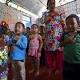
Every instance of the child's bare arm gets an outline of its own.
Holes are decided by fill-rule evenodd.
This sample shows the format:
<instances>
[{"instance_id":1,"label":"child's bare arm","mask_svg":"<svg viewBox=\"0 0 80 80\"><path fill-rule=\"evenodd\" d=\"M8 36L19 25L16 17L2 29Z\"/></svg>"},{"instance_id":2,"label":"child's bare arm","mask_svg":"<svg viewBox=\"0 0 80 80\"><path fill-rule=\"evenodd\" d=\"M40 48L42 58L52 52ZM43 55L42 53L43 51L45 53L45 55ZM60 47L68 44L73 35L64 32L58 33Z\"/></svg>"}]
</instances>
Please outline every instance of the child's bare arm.
<instances>
[{"instance_id":1,"label":"child's bare arm","mask_svg":"<svg viewBox=\"0 0 80 80\"><path fill-rule=\"evenodd\" d=\"M61 42L61 45L64 46L64 45L73 43L73 40L69 37L67 38Z\"/></svg>"},{"instance_id":2,"label":"child's bare arm","mask_svg":"<svg viewBox=\"0 0 80 80\"><path fill-rule=\"evenodd\" d=\"M42 37L39 35L39 52L41 55L41 51L43 44Z\"/></svg>"},{"instance_id":3,"label":"child's bare arm","mask_svg":"<svg viewBox=\"0 0 80 80\"><path fill-rule=\"evenodd\" d=\"M8 46L5 46L6 51L8 52Z\"/></svg>"},{"instance_id":4,"label":"child's bare arm","mask_svg":"<svg viewBox=\"0 0 80 80\"><path fill-rule=\"evenodd\" d=\"M70 35L65 39L61 42L62 47L63 46L67 44L71 44L75 42L75 41L74 37L75 39L75 34L72 34Z\"/></svg>"}]
</instances>

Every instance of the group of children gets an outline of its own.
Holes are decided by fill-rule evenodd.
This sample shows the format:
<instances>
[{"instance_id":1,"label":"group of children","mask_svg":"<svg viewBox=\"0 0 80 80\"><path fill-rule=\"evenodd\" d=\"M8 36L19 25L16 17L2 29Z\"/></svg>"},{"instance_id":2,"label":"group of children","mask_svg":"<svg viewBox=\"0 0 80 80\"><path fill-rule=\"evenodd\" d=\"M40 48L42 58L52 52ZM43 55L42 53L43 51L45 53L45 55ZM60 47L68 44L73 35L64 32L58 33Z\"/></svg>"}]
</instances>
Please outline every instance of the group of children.
<instances>
[{"instance_id":1,"label":"group of children","mask_svg":"<svg viewBox=\"0 0 80 80\"><path fill-rule=\"evenodd\" d=\"M1 38L0 45L0 47L2 43L5 43L4 47L6 45L8 48L7 52L8 54L7 53L8 57L8 63L10 60L12 64L13 76L13 80L26 80L25 64L25 60L27 57L27 56L29 57L31 62L34 62L31 64L35 64L32 66L34 66L34 70L33 68L32 72L35 72L35 75L39 75L39 64L40 66L39 61L40 63L41 50L43 45L42 38L39 33L39 28L37 24L33 24L31 27L30 34L28 35L23 34L25 33L25 27L23 23L19 22L18 21L15 25L15 31L12 36L7 35L8 37L8 39L7 37L5 41L5 35L4 37L0 37ZM5 34L0 34L0 35L4 35ZM27 48L28 46L29 48L29 49ZM29 47L28 45L29 43ZM29 72L31 73L31 71ZM27 49L29 50L26 50Z\"/></svg>"},{"instance_id":2,"label":"group of children","mask_svg":"<svg viewBox=\"0 0 80 80\"><path fill-rule=\"evenodd\" d=\"M44 43L44 47L47 40L46 41L45 36L48 34L45 34L44 39L39 33L39 26L37 24L33 24L31 27L30 32L28 36L28 37L24 35L25 27L23 23L19 22L18 21L15 25L15 31L13 36L12 34L13 38L9 44L7 44L4 40L4 35L3 37L1 33L0 36L0 49L2 46L2 48L6 46L8 47L7 52L9 51L8 61L9 59L12 63L13 74L14 74L13 80L26 80L26 76L25 63L25 58L28 57L29 57L30 60L34 67L31 71L28 72L30 73L35 72L35 75L39 75L39 71L40 61L41 53L43 45ZM47 61L49 65L49 67L52 67L55 66L54 68L53 71L54 73L56 68L57 69L62 68L59 70L63 71L63 74L64 80L69 80L78 79L76 78L80 79L79 75L80 71L80 33L78 29L79 27L79 20L78 16L74 15L76 14L72 14L68 16L65 21L66 25L65 24L66 29L62 34L61 32L61 37L60 41L59 46L63 48L62 49L61 51L57 50L53 53L50 51L48 51L48 50L50 46L47 45L45 48L45 57L47 58ZM53 56L52 60L54 63L51 62L51 64L48 60L50 60L50 56ZM63 64L61 63L63 63L63 59L62 54L64 55L64 67ZM27 48L28 44L29 42L29 49ZM59 74L58 70L55 74ZM27 53L26 50L26 49L28 49ZM48 28L47 31L49 28L48 26ZM1 60L1 55L0 58ZM60 49L59 47L58 49ZM60 62L61 60L62 62ZM50 66L52 65L53 65L53 66ZM50 32L49 33L50 35ZM53 39L54 41L54 38ZM60 56L57 56L58 55ZM55 65L58 65L56 66Z\"/></svg>"}]
</instances>

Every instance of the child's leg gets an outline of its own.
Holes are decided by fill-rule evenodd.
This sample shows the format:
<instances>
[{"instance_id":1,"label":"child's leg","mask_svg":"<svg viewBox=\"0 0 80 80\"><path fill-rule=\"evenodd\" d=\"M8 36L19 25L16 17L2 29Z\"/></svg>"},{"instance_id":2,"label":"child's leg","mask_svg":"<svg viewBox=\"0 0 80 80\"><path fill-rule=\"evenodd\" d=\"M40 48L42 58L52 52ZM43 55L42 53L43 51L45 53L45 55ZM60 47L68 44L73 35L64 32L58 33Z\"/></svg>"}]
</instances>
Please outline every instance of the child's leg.
<instances>
[{"instance_id":1,"label":"child's leg","mask_svg":"<svg viewBox=\"0 0 80 80\"><path fill-rule=\"evenodd\" d=\"M45 65L45 55L44 48L42 48L41 53L40 61L40 65L43 66Z\"/></svg>"},{"instance_id":2,"label":"child's leg","mask_svg":"<svg viewBox=\"0 0 80 80\"><path fill-rule=\"evenodd\" d=\"M38 76L39 75L39 71L40 63L40 56L39 58L35 58L35 70L36 74L34 75Z\"/></svg>"},{"instance_id":3,"label":"child's leg","mask_svg":"<svg viewBox=\"0 0 80 80\"><path fill-rule=\"evenodd\" d=\"M25 62L23 61L24 62L20 61L13 61L13 67L14 79L17 80L25 80L26 76L25 78Z\"/></svg>"},{"instance_id":4,"label":"child's leg","mask_svg":"<svg viewBox=\"0 0 80 80\"><path fill-rule=\"evenodd\" d=\"M33 68L29 73L32 72L30 73L35 72L36 72L36 75L39 75L39 70L40 62L40 58L31 57L31 60L30 58Z\"/></svg>"},{"instance_id":5,"label":"child's leg","mask_svg":"<svg viewBox=\"0 0 80 80\"><path fill-rule=\"evenodd\" d=\"M30 60L32 68L29 72L29 73L33 73L35 68L34 69L35 61L34 57L29 57L29 62Z\"/></svg>"},{"instance_id":6,"label":"child's leg","mask_svg":"<svg viewBox=\"0 0 80 80\"><path fill-rule=\"evenodd\" d=\"M20 70L20 75L22 79L22 80L26 80L26 76L25 67L25 61L18 61L18 63L21 69Z\"/></svg>"},{"instance_id":7,"label":"child's leg","mask_svg":"<svg viewBox=\"0 0 80 80\"><path fill-rule=\"evenodd\" d=\"M13 75L13 80L17 80L21 79L20 72L20 66L19 66L17 61L12 61L12 65Z\"/></svg>"}]
</instances>

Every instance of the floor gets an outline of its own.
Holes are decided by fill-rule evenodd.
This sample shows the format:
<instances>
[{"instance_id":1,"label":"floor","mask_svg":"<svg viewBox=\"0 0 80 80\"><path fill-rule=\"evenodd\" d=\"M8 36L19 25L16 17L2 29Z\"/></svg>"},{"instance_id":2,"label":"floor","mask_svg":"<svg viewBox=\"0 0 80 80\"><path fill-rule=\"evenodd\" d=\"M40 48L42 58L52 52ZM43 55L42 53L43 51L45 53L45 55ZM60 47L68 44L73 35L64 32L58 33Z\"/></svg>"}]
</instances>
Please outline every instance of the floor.
<instances>
[{"instance_id":1,"label":"floor","mask_svg":"<svg viewBox=\"0 0 80 80\"><path fill-rule=\"evenodd\" d=\"M28 59L26 61L26 77L27 75L26 80L52 80L51 77L50 75L49 77L48 70L45 65L42 65L40 68L40 75L36 77L35 75L34 77L34 73L32 74L30 74L28 73L31 68L32 70L32 65L30 63ZM9 64L9 70L8 74L9 72L8 76L8 80L12 80L12 76L13 74L12 73L11 64ZM44 55L43 54L43 56L44 56Z\"/></svg>"},{"instance_id":2,"label":"floor","mask_svg":"<svg viewBox=\"0 0 80 80\"><path fill-rule=\"evenodd\" d=\"M27 76L26 80L54 80L50 78L52 78L50 75L49 77L48 70L46 67L47 66L41 66L40 69L40 75L38 76L34 76L34 72L33 74L30 74L28 73L31 68L32 68L29 62L27 60L26 63L26 73L27 71L26 76ZM12 74L11 65L9 65L9 70L8 74L9 72L8 76L8 80L12 80ZM59 80L59 79L58 78L58 80Z\"/></svg>"}]
</instances>

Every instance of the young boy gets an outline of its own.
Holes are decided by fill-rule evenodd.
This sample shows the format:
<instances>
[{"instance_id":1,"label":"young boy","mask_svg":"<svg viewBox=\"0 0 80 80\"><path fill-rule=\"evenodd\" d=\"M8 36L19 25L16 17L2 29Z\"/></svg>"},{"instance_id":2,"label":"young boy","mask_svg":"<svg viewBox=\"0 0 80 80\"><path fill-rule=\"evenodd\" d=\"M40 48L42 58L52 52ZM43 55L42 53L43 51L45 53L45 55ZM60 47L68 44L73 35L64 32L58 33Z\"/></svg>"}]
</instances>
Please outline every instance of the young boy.
<instances>
[{"instance_id":1,"label":"young boy","mask_svg":"<svg viewBox=\"0 0 80 80\"><path fill-rule=\"evenodd\" d=\"M15 26L15 36L14 37L12 50L10 56L11 54L12 63L14 76L14 80L26 80L25 75L25 59L27 44L27 40L26 36L25 36L22 34L25 28L24 24L20 22L17 22Z\"/></svg>"},{"instance_id":2,"label":"young boy","mask_svg":"<svg viewBox=\"0 0 80 80\"><path fill-rule=\"evenodd\" d=\"M64 77L64 80L80 80L80 33L77 29L79 26L79 19L77 15L73 14L72 14L68 16L65 21L66 23L67 30L65 35L62 36L64 36L63 39L62 44L64 47L64 69L63 73Z\"/></svg>"}]
</instances>

